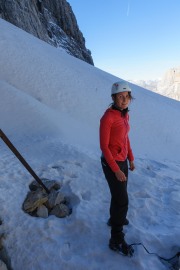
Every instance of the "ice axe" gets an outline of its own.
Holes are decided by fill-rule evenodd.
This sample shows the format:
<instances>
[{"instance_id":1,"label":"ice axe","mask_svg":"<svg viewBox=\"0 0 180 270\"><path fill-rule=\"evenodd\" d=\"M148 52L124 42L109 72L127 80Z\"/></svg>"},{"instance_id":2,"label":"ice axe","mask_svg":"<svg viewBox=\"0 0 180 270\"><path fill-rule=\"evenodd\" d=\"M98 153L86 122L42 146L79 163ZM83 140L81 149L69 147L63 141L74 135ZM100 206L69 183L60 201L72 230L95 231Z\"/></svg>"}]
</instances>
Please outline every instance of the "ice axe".
<instances>
[{"instance_id":1,"label":"ice axe","mask_svg":"<svg viewBox=\"0 0 180 270\"><path fill-rule=\"evenodd\" d=\"M36 174L26 161L18 151L8 138L0 128L0 136L1 138L10 149L23 165L33 177L45 190L49 195L50 192L48 188L47 188L41 180Z\"/></svg>"}]
</instances>

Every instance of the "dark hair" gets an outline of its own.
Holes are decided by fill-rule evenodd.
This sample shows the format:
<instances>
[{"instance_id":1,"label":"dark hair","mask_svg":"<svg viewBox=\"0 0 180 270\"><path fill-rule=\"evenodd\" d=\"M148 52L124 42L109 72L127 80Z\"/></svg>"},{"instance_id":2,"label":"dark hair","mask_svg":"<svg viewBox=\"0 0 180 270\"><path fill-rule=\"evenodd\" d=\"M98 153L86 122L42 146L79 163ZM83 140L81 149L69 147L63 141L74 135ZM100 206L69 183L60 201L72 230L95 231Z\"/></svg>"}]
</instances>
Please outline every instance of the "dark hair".
<instances>
[{"instance_id":1,"label":"dark hair","mask_svg":"<svg viewBox=\"0 0 180 270\"><path fill-rule=\"evenodd\" d=\"M135 99L132 95L131 92L128 92L128 93L130 100L131 101ZM116 96L118 93L114 94L112 94L111 97L116 98Z\"/></svg>"}]
</instances>

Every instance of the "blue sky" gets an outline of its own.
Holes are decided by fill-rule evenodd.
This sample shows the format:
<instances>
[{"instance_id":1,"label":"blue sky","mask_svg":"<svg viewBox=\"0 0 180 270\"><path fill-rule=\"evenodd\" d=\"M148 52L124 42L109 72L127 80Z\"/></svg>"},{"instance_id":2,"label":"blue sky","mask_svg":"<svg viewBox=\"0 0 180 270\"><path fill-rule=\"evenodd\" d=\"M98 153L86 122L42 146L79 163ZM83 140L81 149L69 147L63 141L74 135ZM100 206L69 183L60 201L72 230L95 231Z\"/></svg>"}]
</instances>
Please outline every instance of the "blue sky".
<instances>
[{"instance_id":1,"label":"blue sky","mask_svg":"<svg viewBox=\"0 0 180 270\"><path fill-rule=\"evenodd\" d=\"M78 25L84 36L86 41L86 47L91 51L95 66L103 70L128 80L133 79L155 79L161 77L170 68L176 67L180 66L180 0L92 0L67 0L70 4L76 17Z\"/></svg>"}]
</instances>

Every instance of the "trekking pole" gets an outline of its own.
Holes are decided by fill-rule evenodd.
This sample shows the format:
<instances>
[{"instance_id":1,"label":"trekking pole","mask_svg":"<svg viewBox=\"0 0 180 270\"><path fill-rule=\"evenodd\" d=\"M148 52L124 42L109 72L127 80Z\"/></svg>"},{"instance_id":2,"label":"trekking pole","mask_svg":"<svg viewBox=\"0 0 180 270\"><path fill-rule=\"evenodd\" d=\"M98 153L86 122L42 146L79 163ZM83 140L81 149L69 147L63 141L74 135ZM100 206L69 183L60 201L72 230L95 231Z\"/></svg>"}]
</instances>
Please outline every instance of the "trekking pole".
<instances>
[{"instance_id":1,"label":"trekking pole","mask_svg":"<svg viewBox=\"0 0 180 270\"><path fill-rule=\"evenodd\" d=\"M3 132L0 128L0 136L1 138L6 144L10 149L23 165L33 177L45 190L48 194L50 193L49 189L45 186L41 180L36 174L26 161L22 156L11 142Z\"/></svg>"}]
</instances>

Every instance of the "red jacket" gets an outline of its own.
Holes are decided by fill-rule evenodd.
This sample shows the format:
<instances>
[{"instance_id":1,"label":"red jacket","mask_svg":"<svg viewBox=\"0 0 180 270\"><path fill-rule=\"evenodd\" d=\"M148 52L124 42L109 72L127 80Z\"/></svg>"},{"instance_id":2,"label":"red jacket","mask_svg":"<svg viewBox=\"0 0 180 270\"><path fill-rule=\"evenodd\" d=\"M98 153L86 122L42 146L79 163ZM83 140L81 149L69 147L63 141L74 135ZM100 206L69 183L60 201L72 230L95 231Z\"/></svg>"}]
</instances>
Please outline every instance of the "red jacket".
<instances>
[{"instance_id":1,"label":"red jacket","mask_svg":"<svg viewBox=\"0 0 180 270\"><path fill-rule=\"evenodd\" d=\"M134 158L130 144L128 133L130 129L129 122L129 117L128 112L123 118L121 115L120 111L111 108L107 109L100 121L100 147L105 158L112 171L115 172L119 170L119 168L115 160L119 161L123 161L127 159L127 157L129 161L133 161L135 159Z\"/></svg>"}]
</instances>

